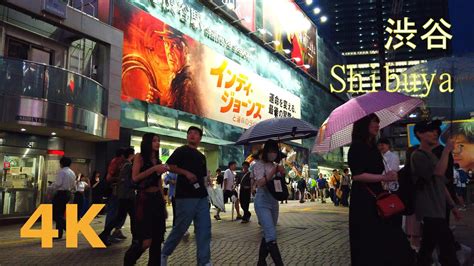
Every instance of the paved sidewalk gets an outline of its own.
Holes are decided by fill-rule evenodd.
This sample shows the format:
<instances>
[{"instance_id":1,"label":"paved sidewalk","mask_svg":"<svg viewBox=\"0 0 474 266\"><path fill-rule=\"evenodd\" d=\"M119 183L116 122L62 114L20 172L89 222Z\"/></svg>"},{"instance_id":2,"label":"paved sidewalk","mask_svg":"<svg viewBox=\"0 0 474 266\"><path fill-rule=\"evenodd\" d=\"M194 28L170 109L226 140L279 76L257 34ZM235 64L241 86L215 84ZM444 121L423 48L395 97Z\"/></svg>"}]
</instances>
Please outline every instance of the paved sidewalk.
<instances>
[{"instance_id":1,"label":"paved sidewalk","mask_svg":"<svg viewBox=\"0 0 474 266\"><path fill-rule=\"evenodd\" d=\"M289 203L281 205L278 229L278 241L285 265L350 265L350 256L348 240L348 208L334 207L331 203L323 204L312 202L301 204L295 201L289 201ZM82 236L79 237L79 249L65 249L65 240L54 242L53 249L41 249L39 239L19 239L19 233L20 225L0 227L0 265L105 265L122 265L124 253L130 244L129 224L127 220L124 230L129 239L113 245L105 249L92 249ZM230 212L221 214L222 221L212 220L212 261L214 265L256 265L261 234L253 209L251 223L245 224L235 221L231 221ZM169 265L196 265L196 249L194 235L192 232L189 240L181 242L176 250L169 260ZM457 239L463 243L474 247L474 207L465 212L465 219L461 222L456 224L455 232ZM95 219L92 225L97 232L103 229L103 216ZM146 265L148 254L144 254L137 264ZM172 218L167 221L168 232L170 231ZM225 207L230 210L230 204ZM272 263L269 257L267 262ZM191 225L190 231L194 230Z\"/></svg>"}]
</instances>

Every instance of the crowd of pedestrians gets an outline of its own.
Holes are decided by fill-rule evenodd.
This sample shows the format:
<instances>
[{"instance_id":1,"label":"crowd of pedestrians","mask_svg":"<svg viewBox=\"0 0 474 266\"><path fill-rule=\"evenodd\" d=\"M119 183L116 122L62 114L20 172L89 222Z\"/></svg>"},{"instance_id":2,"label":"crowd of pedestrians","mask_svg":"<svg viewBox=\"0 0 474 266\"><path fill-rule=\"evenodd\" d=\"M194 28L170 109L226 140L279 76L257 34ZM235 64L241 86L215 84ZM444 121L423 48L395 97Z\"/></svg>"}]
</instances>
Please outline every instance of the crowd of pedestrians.
<instances>
[{"instance_id":1,"label":"crowd of pedestrians","mask_svg":"<svg viewBox=\"0 0 474 266\"><path fill-rule=\"evenodd\" d=\"M54 190L53 205L53 217L59 233L58 238L62 238L65 227L64 213L66 204L72 200L78 207L78 220L82 217L91 203L103 203L107 197L105 226L99 237L107 246L126 238L121 229L129 216L132 237L130 246L124 255L124 265L134 265L145 251L149 252L149 265L165 265L182 238L187 239L189 226L193 223L196 242L196 256L198 265L211 265L211 206L217 209L215 220L221 220L220 213L225 210L225 203L230 203L232 218L243 223L250 223L252 215L249 208L253 198L256 219L262 231L262 237L258 253L258 265L266 265L266 258L270 255L275 265L284 265L277 241L276 226L278 222L279 206L289 199L294 200L325 203L329 198L334 206L349 207L349 233L352 265L431 265L434 256L443 265L460 265L456 253L463 246L455 240L449 224L450 214L460 220L461 215L457 206L464 208L465 189L470 177L468 172L453 163L452 154L454 146L453 140L446 140L446 146L439 144L440 126L438 121L422 122L415 125L414 132L421 145L407 151L407 162L404 169L400 170L400 159L391 149L390 141L383 138L378 139L380 120L374 113L361 119L354 124L348 158L349 169L334 169L329 177L322 174L296 179L287 179L287 170L282 162L282 154L276 141L269 140L248 160L239 164L234 161L229 162L225 171L218 169L212 178L206 166L206 157L198 149L202 136L202 129L191 126L187 132L187 144L176 149L165 163L159 160L160 137L152 132L143 135L139 153L135 154L134 148L120 149L109 165L105 179L96 171L90 179L81 174L77 175L71 170L71 159L65 157L60 160L61 168L50 188ZM379 197L388 191L399 196L406 204L405 211L383 217L377 206ZM289 192L288 199L276 200L272 186L268 185L276 177L282 177ZM167 212L166 207L167 199L172 206L173 216L172 228L165 241ZM407 184L412 186L411 192L412 202L405 200L404 195L396 191L406 191ZM408 176L409 183L402 183L404 176Z\"/></svg>"}]
</instances>

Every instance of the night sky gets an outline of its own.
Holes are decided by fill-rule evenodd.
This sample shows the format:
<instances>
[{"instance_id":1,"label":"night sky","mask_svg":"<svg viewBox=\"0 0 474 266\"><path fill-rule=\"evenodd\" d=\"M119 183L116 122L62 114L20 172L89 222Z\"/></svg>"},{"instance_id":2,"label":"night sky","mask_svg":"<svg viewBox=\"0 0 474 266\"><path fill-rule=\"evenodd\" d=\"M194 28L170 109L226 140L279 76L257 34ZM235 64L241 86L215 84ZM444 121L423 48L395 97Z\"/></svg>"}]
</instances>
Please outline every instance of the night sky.
<instances>
[{"instance_id":1,"label":"night sky","mask_svg":"<svg viewBox=\"0 0 474 266\"><path fill-rule=\"evenodd\" d=\"M452 33L453 37L452 42L454 55L461 55L469 53L474 53L474 10L474 1L470 0L449 0L450 16L450 22L452 25Z\"/></svg>"},{"instance_id":2,"label":"night sky","mask_svg":"<svg viewBox=\"0 0 474 266\"><path fill-rule=\"evenodd\" d=\"M474 0L449 0L449 9L450 17L448 21L452 26L452 31L453 38L451 42L453 49L453 54L457 56L474 53ZM318 27L319 34L324 38L328 38L328 26L320 23L319 17L312 12L314 7L318 6L318 0L314 0L312 6L307 7L304 0L298 0L296 1L305 12L313 21ZM326 13L323 9L320 15Z\"/></svg>"}]
</instances>

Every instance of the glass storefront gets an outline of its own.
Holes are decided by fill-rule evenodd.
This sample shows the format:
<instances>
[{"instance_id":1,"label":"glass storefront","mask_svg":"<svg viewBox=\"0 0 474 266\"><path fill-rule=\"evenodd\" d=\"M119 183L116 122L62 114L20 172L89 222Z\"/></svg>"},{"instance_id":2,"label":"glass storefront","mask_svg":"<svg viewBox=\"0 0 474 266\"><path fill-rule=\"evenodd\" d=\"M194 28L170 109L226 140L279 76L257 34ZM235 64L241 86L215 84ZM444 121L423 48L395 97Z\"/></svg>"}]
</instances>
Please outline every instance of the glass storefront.
<instances>
[{"instance_id":1,"label":"glass storefront","mask_svg":"<svg viewBox=\"0 0 474 266\"><path fill-rule=\"evenodd\" d=\"M46 151L27 148L22 148L0 147L0 162L2 163L3 169L0 175L0 217L28 215L32 213L40 202L41 196L41 189L43 185L43 176L45 164L45 159Z\"/></svg>"}]
</instances>

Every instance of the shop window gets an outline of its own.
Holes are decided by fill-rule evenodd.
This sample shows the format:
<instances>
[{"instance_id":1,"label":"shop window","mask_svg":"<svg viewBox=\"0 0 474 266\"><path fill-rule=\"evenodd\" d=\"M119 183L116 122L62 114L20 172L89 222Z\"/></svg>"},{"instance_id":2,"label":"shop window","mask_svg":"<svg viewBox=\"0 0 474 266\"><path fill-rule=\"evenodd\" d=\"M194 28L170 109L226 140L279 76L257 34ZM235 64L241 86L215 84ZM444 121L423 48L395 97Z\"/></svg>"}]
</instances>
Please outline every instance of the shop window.
<instances>
[{"instance_id":1,"label":"shop window","mask_svg":"<svg viewBox=\"0 0 474 266\"><path fill-rule=\"evenodd\" d=\"M41 186L41 182L42 164L44 164L44 160L43 156L28 156L28 148L24 155L3 155L3 166L4 166L0 184L0 215L29 214L33 212L37 205L39 196L38 190Z\"/></svg>"}]
</instances>

